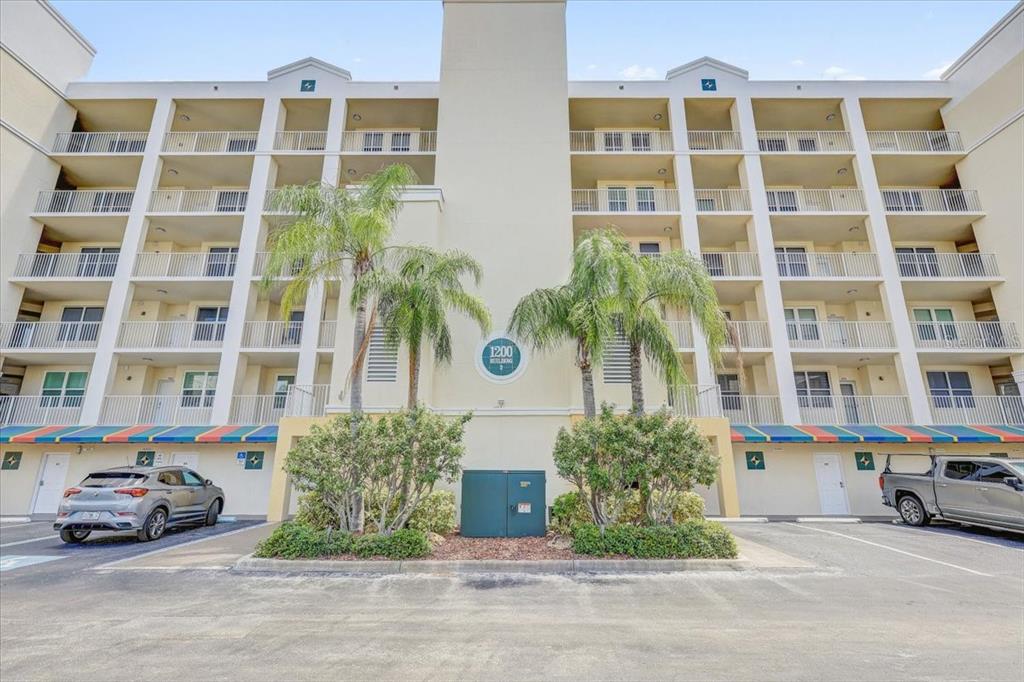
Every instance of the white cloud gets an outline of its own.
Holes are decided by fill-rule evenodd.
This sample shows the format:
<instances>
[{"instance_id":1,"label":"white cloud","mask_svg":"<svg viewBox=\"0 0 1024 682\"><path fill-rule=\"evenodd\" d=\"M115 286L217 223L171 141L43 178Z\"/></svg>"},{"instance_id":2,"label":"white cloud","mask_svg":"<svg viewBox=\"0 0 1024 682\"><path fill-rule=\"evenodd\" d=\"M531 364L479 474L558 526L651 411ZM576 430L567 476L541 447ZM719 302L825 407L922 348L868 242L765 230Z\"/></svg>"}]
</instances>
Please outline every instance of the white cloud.
<instances>
[{"instance_id":1,"label":"white cloud","mask_svg":"<svg viewBox=\"0 0 1024 682\"><path fill-rule=\"evenodd\" d=\"M354 63L358 63L362 62L362 58L360 57L356 57L352 59Z\"/></svg>"},{"instance_id":2,"label":"white cloud","mask_svg":"<svg viewBox=\"0 0 1024 682\"><path fill-rule=\"evenodd\" d=\"M932 69L925 72L922 77L926 79L939 79L944 72L952 65L952 61L947 61Z\"/></svg>"},{"instance_id":3,"label":"white cloud","mask_svg":"<svg viewBox=\"0 0 1024 682\"><path fill-rule=\"evenodd\" d=\"M638 64L634 64L620 71L619 75L623 78L631 80L652 79L658 78L656 70L652 67L642 67Z\"/></svg>"},{"instance_id":4,"label":"white cloud","mask_svg":"<svg viewBox=\"0 0 1024 682\"><path fill-rule=\"evenodd\" d=\"M795 59L790 62L791 66L801 67L805 65L805 61L802 59Z\"/></svg>"},{"instance_id":5,"label":"white cloud","mask_svg":"<svg viewBox=\"0 0 1024 682\"><path fill-rule=\"evenodd\" d=\"M594 70L598 68L599 67L595 64L588 64L586 68L588 69L586 70Z\"/></svg>"},{"instance_id":6,"label":"white cloud","mask_svg":"<svg viewBox=\"0 0 1024 682\"><path fill-rule=\"evenodd\" d=\"M830 66L823 71L823 76L833 80L848 80L855 81L866 80L866 77L852 73L850 70L839 66Z\"/></svg>"}]
</instances>

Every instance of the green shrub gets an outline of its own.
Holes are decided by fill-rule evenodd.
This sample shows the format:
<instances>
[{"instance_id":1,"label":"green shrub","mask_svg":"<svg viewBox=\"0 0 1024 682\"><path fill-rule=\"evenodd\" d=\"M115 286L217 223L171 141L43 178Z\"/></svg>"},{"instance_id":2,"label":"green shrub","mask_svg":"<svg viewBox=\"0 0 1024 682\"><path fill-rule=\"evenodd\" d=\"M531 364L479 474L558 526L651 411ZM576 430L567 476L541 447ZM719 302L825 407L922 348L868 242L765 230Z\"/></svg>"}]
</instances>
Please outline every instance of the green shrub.
<instances>
[{"instance_id":1,"label":"green shrub","mask_svg":"<svg viewBox=\"0 0 1024 682\"><path fill-rule=\"evenodd\" d=\"M437 490L432 492L421 501L411 515L406 527L424 533L436 533L440 535L445 535L454 532L456 525L456 506L454 492Z\"/></svg>"},{"instance_id":2,"label":"green shrub","mask_svg":"<svg viewBox=\"0 0 1024 682\"><path fill-rule=\"evenodd\" d=\"M572 548L575 553L583 555L598 556L605 554L604 539L599 528L596 525L592 524L582 524L575 526L572 530Z\"/></svg>"},{"instance_id":3,"label":"green shrub","mask_svg":"<svg viewBox=\"0 0 1024 682\"><path fill-rule=\"evenodd\" d=\"M384 557L391 559L403 559L428 556L432 548L425 534L421 531L409 529L399 529L389 536L369 533L354 537L352 545L352 553L361 558Z\"/></svg>"},{"instance_id":4,"label":"green shrub","mask_svg":"<svg viewBox=\"0 0 1024 682\"><path fill-rule=\"evenodd\" d=\"M675 526L675 532L678 544L689 556L704 558L735 558L738 554L738 549L734 537L723 524L712 521L697 521L691 520Z\"/></svg>"},{"instance_id":5,"label":"green shrub","mask_svg":"<svg viewBox=\"0 0 1024 682\"><path fill-rule=\"evenodd\" d=\"M298 522L287 522L275 529L270 536L258 543L254 555L258 557L291 559L324 557L348 553L352 548L352 536L341 531L318 529Z\"/></svg>"},{"instance_id":6,"label":"green shrub","mask_svg":"<svg viewBox=\"0 0 1024 682\"><path fill-rule=\"evenodd\" d=\"M551 529L562 535L572 535L573 528L579 525L592 523L592 516L578 492L574 491L557 496L554 501L551 512Z\"/></svg>"},{"instance_id":7,"label":"green shrub","mask_svg":"<svg viewBox=\"0 0 1024 682\"><path fill-rule=\"evenodd\" d=\"M386 537L375 533L366 533L354 537L352 553L361 558L369 558L377 556L386 556L388 543Z\"/></svg>"},{"instance_id":8,"label":"green shrub","mask_svg":"<svg viewBox=\"0 0 1024 682\"><path fill-rule=\"evenodd\" d=\"M573 532L573 549L577 554L595 556L624 555L636 558L735 558L738 553L735 540L729 531L720 523L698 519L692 519L674 526L638 526L623 524L608 526L603 535L597 525L589 524L576 526Z\"/></svg>"},{"instance_id":9,"label":"green shrub","mask_svg":"<svg viewBox=\"0 0 1024 682\"><path fill-rule=\"evenodd\" d=\"M340 522L338 515L324 502L322 497L315 491L303 493L299 499L297 512L295 516L295 522L314 528L323 530L328 529L338 529Z\"/></svg>"},{"instance_id":10,"label":"green shrub","mask_svg":"<svg viewBox=\"0 0 1024 682\"><path fill-rule=\"evenodd\" d=\"M618 524L606 527L603 539L603 554L635 556L638 552L639 536L636 531L636 527L625 524Z\"/></svg>"},{"instance_id":11,"label":"green shrub","mask_svg":"<svg viewBox=\"0 0 1024 682\"><path fill-rule=\"evenodd\" d=\"M691 519L704 519L705 504L704 499L698 494L691 491L679 493L672 512L672 520L675 525ZM619 519L621 523L628 523L636 525L642 525L651 523L641 502L641 496L639 490L634 490ZM657 491L652 495L659 495Z\"/></svg>"}]
</instances>

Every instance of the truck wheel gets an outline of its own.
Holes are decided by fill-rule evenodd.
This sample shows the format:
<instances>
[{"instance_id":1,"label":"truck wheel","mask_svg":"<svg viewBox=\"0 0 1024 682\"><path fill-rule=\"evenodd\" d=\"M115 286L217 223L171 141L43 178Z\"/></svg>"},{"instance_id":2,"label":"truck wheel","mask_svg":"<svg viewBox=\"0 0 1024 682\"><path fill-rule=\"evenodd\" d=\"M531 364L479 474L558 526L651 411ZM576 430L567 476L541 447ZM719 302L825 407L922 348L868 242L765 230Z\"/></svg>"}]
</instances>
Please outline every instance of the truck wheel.
<instances>
[{"instance_id":1,"label":"truck wheel","mask_svg":"<svg viewBox=\"0 0 1024 682\"><path fill-rule=\"evenodd\" d=\"M930 521L930 517L923 505L917 497L912 495L905 495L900 500L898 504L898 510L903 521L912 526L919 527L927 525Z\"/></svg>"},{"instance_id":2,"label":"truck wheel","mask_svg":"<svg viewBox=\"0 0 1024 682\"><path fill-rule=\"evenodd\" d=\"M205 518L205 526L212 526L216 525L220 511L221 503L219 499L216 499L211 505Z\"/></svg>"},{"instance_id":3,"label":"truck wheel","mask_svg":"<svg viewBox=\"0 0 1024 682\"><path fill-rule=\"evenodd\" d=\"M90 531L62 530L60 532L60 537L63 542L70 544L77 544L82 542L90 535Z\"/></svg>"},{"instance_id":4,"label":"truck wheel","mask_svg":"<svg viewBox=\"0 0 1024 682\"><path fill-rule=\"evenodd\" d=\"M147 518L142 528L137 533L138 540L144 542L157 540L163 535L166 529L167 515L163 508L158 507L151 512Z\"/></svg>"}]
</instances>

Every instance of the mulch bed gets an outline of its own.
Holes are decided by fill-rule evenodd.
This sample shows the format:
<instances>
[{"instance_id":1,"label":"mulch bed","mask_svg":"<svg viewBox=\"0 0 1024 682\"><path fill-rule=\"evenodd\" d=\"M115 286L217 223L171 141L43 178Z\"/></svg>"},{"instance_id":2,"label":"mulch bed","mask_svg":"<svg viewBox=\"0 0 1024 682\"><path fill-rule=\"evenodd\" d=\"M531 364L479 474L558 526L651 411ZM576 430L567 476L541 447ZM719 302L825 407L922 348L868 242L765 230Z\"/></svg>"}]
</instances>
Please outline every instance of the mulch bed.
<instances>
[{"instance_id":1,"label":"mulch bed","mask_svg":"<svg viewBox=\"0 0 1024 682\"><path fill-rule=\"evenodd\" d=\"M572 559L576 556L571 549L561 549L548 545L555 536L511 538L470 538L455 534L445 536L445 542L435 545L432 553L425 560L541 560Z\"/></svg>"}]
</instances>

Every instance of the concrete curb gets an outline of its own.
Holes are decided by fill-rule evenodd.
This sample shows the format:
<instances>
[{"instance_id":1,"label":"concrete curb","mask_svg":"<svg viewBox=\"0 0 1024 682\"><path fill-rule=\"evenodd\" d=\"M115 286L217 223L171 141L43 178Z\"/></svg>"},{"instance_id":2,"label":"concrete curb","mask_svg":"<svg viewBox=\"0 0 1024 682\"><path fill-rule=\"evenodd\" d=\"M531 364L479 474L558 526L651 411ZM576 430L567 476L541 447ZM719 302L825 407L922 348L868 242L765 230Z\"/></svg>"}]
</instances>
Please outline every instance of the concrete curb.
<instances>
[{"instance_id":1,"label":"concrete curb","mask_svg":"<svg viewBox=\"0 0 1024 682\"><path fill-rule=\"evenodd\" d=\"M798 517L794 520L798 523L817 523L840 524L858 524L863 522L859 517Z\"/></svg>"},{"instance_id":2,"label":"concrete curb","mask_svg":"<svg viewBox=\"0 0 1024 682\"><path fill-rule=\"evenodd\" d=\"M258 558L249 555L237 561L232 570L238 572L272 574L317 573L322 574L377 575L412 574L431 575L492 574L496 573L515 574L633 574L696 571L741 571L753 568L753 562L746 558L718 560L711 559L659 560L574 559L568 560L503 561L499 560L431 561L348 561L326 560L289 560Z\"/></svg>"}]
</instances>

